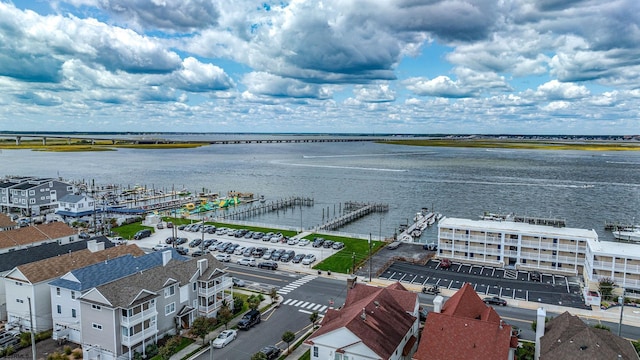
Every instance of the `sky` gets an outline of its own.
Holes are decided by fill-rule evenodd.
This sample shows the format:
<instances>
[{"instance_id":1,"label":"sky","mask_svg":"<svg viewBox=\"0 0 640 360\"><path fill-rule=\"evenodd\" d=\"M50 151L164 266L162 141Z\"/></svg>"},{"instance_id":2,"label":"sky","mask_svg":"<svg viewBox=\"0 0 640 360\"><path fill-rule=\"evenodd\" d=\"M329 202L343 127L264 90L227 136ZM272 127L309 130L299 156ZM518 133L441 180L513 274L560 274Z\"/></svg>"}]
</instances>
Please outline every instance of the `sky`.
<instances>
[{"instance_id":1,"label":"sky","mask_svg":"<svg viewBox=\"0 0 640 360\"><path fill-rule=\"evenodd\" d=\"M95 0L0 0L0 131L276 132L316 133L636 135L640 133L640 0L337 0L331 1Z\"/></svg>"}]
</instances>

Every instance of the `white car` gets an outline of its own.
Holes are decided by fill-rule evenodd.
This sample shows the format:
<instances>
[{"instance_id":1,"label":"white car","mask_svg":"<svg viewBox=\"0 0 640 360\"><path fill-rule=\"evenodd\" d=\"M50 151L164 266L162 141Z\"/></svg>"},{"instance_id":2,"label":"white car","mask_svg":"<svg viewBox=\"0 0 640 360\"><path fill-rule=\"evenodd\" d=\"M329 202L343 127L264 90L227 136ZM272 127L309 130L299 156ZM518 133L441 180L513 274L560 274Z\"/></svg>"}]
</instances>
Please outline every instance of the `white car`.
<instances>
[{"instance_id":1,"label":"white car","mask_svg":"<svg viewBox=\"0 0 640 360\"><path fill-rule=\"evenodd\" d=\"M227 345L237 337L237 334L236 330L223 330L216 338L212 343L212 347L217 348L222 348Z\"/></svg>"},{"instance_id":2,"label":"white car","mask_svg":"<svg viewBox=\"0 0 640 360\"><path fill-rule=\"evenodd\" d=\"M288 245L295 245L299 243L299 239L298 239L294 237L295 238L290 238L287 242Z\"/></svg>"},{"instance_id":3,"label":"white car","mask_svg":"<svg viewBox=\"0 0 640 360\"><path fill-rule=\"evenodd\" d=\"M309 245L310 241L306 239L303 239L298 242L298 246L305 246Z\"/></svg>"},{"instance_id":4,"label":"white car","mask_svg":"<svg viewBox=\"0 0 640 360\"><path fill-rule=\"evenodd\" d=\"M274 250L273 249L269 249L265 251L262 257L262 259L267 260L269 260L271 257Z\"/></svg>"},{"instance_id":5,"label":"white car","mask_svg":"<svg viewBox=\"0 0 640 360\"><path fill-rule=\"evenodd\" d=\"M258 264L257 263L255 258L250 258L246 257L248 258L241 258L237 260L237 264L246 266L250 266L254 267Z\"/></svg>"},{"instance_id":6,"label":"white car","mask_svg":"<svg viewBox=\"0 0 640 360\"><path fill-rule=\"evenodd\" d=\"M172 248L171 247L171 246L167 244L157 244L153 246L152 250L155 251L160 251L168 249Z\"/></svg>"},{"instance_id":7,"label":"white car","mask_svg":"<svg viewBox=\"0 0 640 360\"><path fill-rule=\"evenodd\" d=\"M234 250L234 254L237 255L241 255L244 251L247 248L244 246L239 246Z\"/></svg>"},{"instance_id":8,"label":"white car","mask_svg":"<svg viewBox=\"0 0 640 360\"><path fill-rule=\"evenodd\" d=\"M316 261L316 256L313 254L307 254L302 260L302 264L305 265L309 265Z\"/></svg>"},{"instance_id":9,"label":"white car","mask_svg":"<svg viewBox=\"0 0 640 360\"><path fill-rule=\"evenodd\" d=\"M215 255L215 257L218 261L225 262L230 262L231 258L230 254L224 253L219 253Z\"/></svg>"}]
</instances>

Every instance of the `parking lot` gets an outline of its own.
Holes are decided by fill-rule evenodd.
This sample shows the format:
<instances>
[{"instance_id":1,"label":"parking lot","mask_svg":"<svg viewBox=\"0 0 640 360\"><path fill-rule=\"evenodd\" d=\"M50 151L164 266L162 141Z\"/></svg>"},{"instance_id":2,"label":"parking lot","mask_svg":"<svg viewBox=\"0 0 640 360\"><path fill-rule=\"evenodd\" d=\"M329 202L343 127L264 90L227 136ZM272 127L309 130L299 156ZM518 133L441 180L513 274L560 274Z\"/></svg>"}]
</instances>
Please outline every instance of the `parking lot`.
<instances>
[{"instance_id":1,"label":"parking lot","mask_svg":"<svg viewBox=\"0 0 640 360\"><path fill-rule=\"evenodd\" d=\"M424 266L398 262L394 263L380 275L380 278L424 286L437 285L442 288L454 290L460 289L465 282L471 283L476 291L481 296L497 296L507 299L513 299L560 305L578 308L586 308L582 297L580 284L578 278L568 278L564 276L542 273L541 281L532 281L530 272L518 270L508 270L484 266L454 263L447 269L440 267L440 261L432 259Z\"/></svg>"},{"instance_id":2,"label":"parking lot","mask_svg":"<svg viewBox=\"0 0 640 360\"><path fill-rule=\"evenodd\" d=\"M144 250L151 251L159 244L166 244L166 238L174 236L188 239L186 243L179 245L189 251L185 255L190 256L197 251L202 249L198 246L190 247L189 243L196 239L215 240L219 242L231 242L242 247L262 247L273 250L277 249L292 250L297 254L314 254L317 260L313 263L306 266L301 263L285 262L279 262L279 266L284 266L289 269L294 270L297 268L309 268L338 251L331 248L317 247L313 247L311 243L301 246L300 243L292 245L286 243L286 238L278 242L264 241L261 239L250 239L242 237L236 237L231 234L225 234L221 235L183 230L162 228L164 229L156 229L152 235L138 240L129 240L128 242L137 245ZM230 261L235 263L245 256L233 253ZM267 259L256 259L258 264ZM215 255L219 251L210 251Z\"/></svg>"}]
</instances>

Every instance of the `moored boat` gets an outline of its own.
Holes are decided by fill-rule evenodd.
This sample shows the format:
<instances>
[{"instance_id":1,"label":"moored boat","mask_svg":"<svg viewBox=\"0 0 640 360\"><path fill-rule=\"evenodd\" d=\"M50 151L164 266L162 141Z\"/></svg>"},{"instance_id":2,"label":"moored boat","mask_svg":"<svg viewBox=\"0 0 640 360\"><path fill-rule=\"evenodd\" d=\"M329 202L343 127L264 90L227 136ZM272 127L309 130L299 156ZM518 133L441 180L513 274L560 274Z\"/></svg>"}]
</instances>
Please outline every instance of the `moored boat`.
<instances>
[{"instance_id":1,"label":"moored boat","mask_svg":"<svg viewBox=\"0 0 640 360\"><path fill-rule=\"evenodd\" d=\"M614 237L615 238L619 240L628 241L640 242L640 227L633 227L635 228L627 229L623 229L617 230L612 232Z\"/></svg>"}]
</instances>

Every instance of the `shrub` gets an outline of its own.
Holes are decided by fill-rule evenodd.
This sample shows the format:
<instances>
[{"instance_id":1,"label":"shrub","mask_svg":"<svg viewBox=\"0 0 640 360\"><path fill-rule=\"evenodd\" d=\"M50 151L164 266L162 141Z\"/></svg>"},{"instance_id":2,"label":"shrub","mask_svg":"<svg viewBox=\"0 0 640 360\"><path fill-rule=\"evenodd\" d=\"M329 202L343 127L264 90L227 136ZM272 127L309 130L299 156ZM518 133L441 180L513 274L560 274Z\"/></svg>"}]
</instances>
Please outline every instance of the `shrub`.
<instances>
[{"instance_id":1,"label":"shrub","mask_svg":"<svg viewBox=\"0 0 640 360\"><path fill-rule=\"evenodd\" d=\"M83 357L83 353L82 349L74 349L72 352L73 357L76 359L82 359Z\"/></svg>"},{"instance_id":2,"label":"shrub","mask_svg":"<svg viewBox=\"0 0 640 360\"><path fill-rule=\"evenodd\" d=\"M63 350L64 354L69 355L72 353L72 350L70 346L67 345L63 347Z\"/></svg>"}]
</instances>

